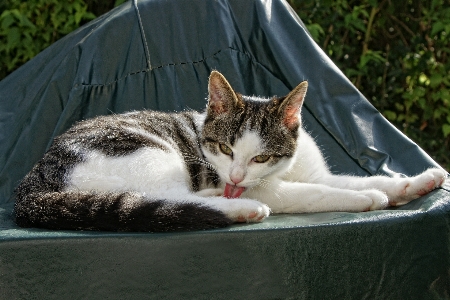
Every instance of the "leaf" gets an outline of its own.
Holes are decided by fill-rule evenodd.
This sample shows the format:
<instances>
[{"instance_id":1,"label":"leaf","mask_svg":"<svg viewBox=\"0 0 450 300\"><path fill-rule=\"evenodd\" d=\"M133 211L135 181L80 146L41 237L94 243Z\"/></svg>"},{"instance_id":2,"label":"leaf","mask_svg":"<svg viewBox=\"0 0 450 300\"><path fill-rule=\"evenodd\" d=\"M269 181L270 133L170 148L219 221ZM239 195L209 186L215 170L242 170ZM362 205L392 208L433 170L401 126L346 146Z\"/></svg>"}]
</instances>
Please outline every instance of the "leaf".
<instances>
[{"instance_id":1,"label":"leaf","mask_svg":"<svg viewBox=\"0 0 450 300\"><path fill-rule=\"evenodd\" d=\"M315 23L307 25L306 26L307 28L314 40L314 41L318 42L320 38L320 36L324 34L325 33L323 29L319 24Z\"/></svg>"},{"instance_id":2,"label":"leaf","mask_svg":"<svg viewBox=\"0 0 450 300\"><path fill-rule=\"evenodd\" d=\"M421 99L420 97L417 101L419 105L419 106L421 109L425 109L426 105L426 99L421 97Z\"/></svg>"},{"instance_id":3,"label":"leaf","mask_svg":"<svg viewBox=\"0 0 450 300\"><path fill-rule=\"evenodd\" d=\"M441 88L440 91L440 96L442 97L440 97L443 101L445 100L450 101L450 90L446 88Z\"/></svg>"},{"instance_id":4,"label":"leaf","mask_svg":"<svg viewBox=\"0 0 450 300\"><path fill-rule=\"evenodd\" d=\"M84 19L87 20L92 20L96 18L96 15L95 14L90 12L86 12L84 15Z\"/></svg>"},{"instance_id":5,"label":"leaf","mask_svg":"<svg viewBox=\"0 0 450 300\"><path fill-rule=\"evenodd\" d=\"M356 76L360 75L364 75L364 73L359 70L348 68L350 69L346 69L345 72L346 77L350 78Z\"/></svg>"},{"instance_id":6,"label":"leaf","mask_svg":"<svg viewBox=\"0 0 450 300\"><path fill-rule=\"evenodd\" d=\"M34 29L36 29L35 23L34 25L25 15L22 15L21 21L21 25L27 27Z\"/></svg>"},{"instance_id":7,"label":"leaf","mask_svg":"<svg viewBox=\"0 0 450 300\"><path fill-rule=\"evenodd\" d=\"M77 11L75 14L75 23L78 24L80 23L84 15L84 12L82 11Z\"/></svg>"},{"instance_id":8,"label":"leaf","mask_svg":"<svg viewBox=\"0 0 450 300\"><path fill-rule=\"evenodd\" d=\"M385 110L383 113L384 116L390 121L396 121L397 117L397 114L393 111L389 110Z\"/></svg>"},{"instance_id":9,"label":"leaf","mask_svg":"<svg viewBox=\"0 0 450 300\"><path fill-rule=\"evenodd\" d=\"M442 131L444 136L446 137L450 135L450 124L445 124L443 125L442 126Z\"/></svg>"},{"instance_id":10,"label":"leaf","mask_svg":"<svg viewBox=\"0 0 450 300\"><path fill-rule=\"evenodd\" d=\"M5 11L1 16L0 18L1 20L1 28L5 30L7 30L14 22L15 21L14 18L9 11Z\"/></svg>"},{"instance_id":11,"label":"leaf","mask_svg":"<svg viewBox=\"0 0 450 300\"><path fill-rule=\"evenodd\" d=\"M396 109L399 111L403 111L405 108L403 104L401 103L396 102L395 105Z\"/></svg>"},{"instance_id":12,"label":"leaf","mask_svg":"<svg viewBox=\"0 0 450 300\"><path fill-rule=\"evenodd\" d=\"M432 25L431 36L433 36L433 37L438 33L444 30L445 28L445 24L443 22L439 21L436 22Z\"/></svg>"},{"instance_id":13,"label":"leaf","mask_svg":"<svg viewBox=\"0 0 450 300\"><path fill-rule=\"evenodd\" d=\"M364 68L369 62L382 63L386 61L387 60L380 55L381 52L379 51L375 51L369 50L363 55L361 55L360 60L360 62L358 66L361 68Z\"/></svg>"},{"instance_id":14,"label":"leaf","mask_svg":"<svg viewBox=\"0 0 450 300\"><path fill-rule=\"evenodd\" d=\"M405 121L408 123L413 123L419 119L418 115L413 113L413 114L406 115L405 117Z\"/></svg>"},{"instance_id":15,"label":"leaf","mask_svg":"<svg viewBox=\"0 0 450 300\"><path fill-rule=\"evenodd\" d=\"M360 58L360 62L358 66L360 68L364 68L371 59L370 55L362 55Z\"/></svg>"},{"instance_id":16,"label":"leaf","mask_svg":"<svg viewBox=\"0 0 450 300\"><path fill-rule=\"evenodd\" d=\"M424 73L421 73L419 76L419 82L423 84L425 84L427 82L428 78Z\"/></svg>"},{"instance_id":17,"label":"leaf","mask_svg":"<svg viewBox=\"0 0 450 300\"><path fill-rule=\"evenodd\" d=\"M20 40L21 32L19 28L17 27L13 27L9 29L7 33L7 44L9 45L10 49L20 44Z\"/></svg>"},{"instance_id":18,"label":"leaf","mask_svg":"<svg viewBox=\"0 0 450 300\"><path fill-rule=\"evenodd\" d=\"M441 74L437 73L434 74L429 77L430 83L430 87L435 88L441 84L443 79L443 76Z\"/></svg>"},{"instance_id":19,"label":"leaf","mask_svg":"<svg viewBox=\"0 0 450 300\"><path fill-rule=\"evenodd\" d=\"M442 115L443 111L438 109L439 110L434 110L433 115L433 119L438 120Z\"/></svg>"}]
</instances>

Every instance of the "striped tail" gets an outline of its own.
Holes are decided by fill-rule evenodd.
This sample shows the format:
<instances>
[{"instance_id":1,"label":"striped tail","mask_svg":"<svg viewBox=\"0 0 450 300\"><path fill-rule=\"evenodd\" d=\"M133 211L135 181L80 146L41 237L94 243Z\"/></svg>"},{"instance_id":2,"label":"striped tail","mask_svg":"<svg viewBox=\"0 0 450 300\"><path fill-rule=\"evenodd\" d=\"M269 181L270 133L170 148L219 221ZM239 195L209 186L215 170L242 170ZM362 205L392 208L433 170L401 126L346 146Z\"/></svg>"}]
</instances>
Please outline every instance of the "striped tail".
<instances>
[{"instance_id":1,"label":"striped tail","mask_svg":"<svg viewBox=\"0 0 450 300\"><path fill-rule=\"evenodd\" d=\"M46 192L32 193L25 196L17 196L14 212L17 224L22 227L36 227L52 229L75 230L120 231L159 232L201 230L225 227L233 222L219 211L202 204L185 202L177 202L161 200L152 201L139 194L130 192L118 193L97 193L70 191L68 192Z\"/></svg>"}]
</instances>

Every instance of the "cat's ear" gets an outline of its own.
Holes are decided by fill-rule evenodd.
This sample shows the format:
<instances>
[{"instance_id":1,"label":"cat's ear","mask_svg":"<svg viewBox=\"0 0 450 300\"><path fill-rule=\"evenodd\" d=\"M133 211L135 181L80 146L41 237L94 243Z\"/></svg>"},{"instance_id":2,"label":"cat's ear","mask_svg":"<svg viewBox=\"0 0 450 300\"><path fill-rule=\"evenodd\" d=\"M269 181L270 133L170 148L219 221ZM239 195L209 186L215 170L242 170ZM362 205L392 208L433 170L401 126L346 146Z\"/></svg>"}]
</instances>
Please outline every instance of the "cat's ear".
<instances>
[{"instance_id":1,"label":"cat's ear","mask_svg":"<svg viewBox=\"0 0 450 300\"><path fill-rule=\"evenodd\" d=\"M209 80L208 90L209 94L207 107L208 111L214 114L220 114L225 113L235 108L243 108L244 104L243 103L223 75L217 71L212 71Z\"/></svg>"},{"instance_id":2,"label":"cat's ear","mask_svg":"<svg viewBox=\"0 0 450 300\"><path fill-rule=\"evenodd\" d=\"M307 81L303 81L295 88L288 94L282 102L279 110L282 114L282 119L285 126L291 130L297 128L300 124L300 116L301 108L303 104L307 89L308 85Z\"/></svg>"}]
</instances>

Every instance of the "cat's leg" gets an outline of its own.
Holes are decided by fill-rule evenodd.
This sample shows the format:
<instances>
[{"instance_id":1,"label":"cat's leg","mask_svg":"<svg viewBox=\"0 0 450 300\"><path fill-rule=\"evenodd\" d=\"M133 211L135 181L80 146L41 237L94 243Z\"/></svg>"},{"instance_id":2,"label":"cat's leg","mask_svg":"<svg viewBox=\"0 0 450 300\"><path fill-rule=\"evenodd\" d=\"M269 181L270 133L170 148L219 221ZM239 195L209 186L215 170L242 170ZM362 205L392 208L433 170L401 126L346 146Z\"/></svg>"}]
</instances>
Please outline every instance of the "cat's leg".
<instances>
[{"instance_id":1,"label":"cat's leg","mask_svg":"<svg viewBox=\"0 0 450 300\"><path fill-rule=\"evenodd\" d=\"M296 181L313 183L326 185L337 188L354 190L359 191L371 189L379 190L383 192L388 196L390 205L395 206L403 204L420 197L441 186L446 178L447 174L444 170L436 168L429 169L416 176L408 178L392 178L385 176L357 177L353 176L331 175L323 157L319 149L312 138L303 130L300 136L301 139L299 144L303 145L298 148L298 153L293 168L284 176L287 181Z\"/></svg>"},{"instance_id":2,"label":"cat's leg","mask_svg":"<svg viewBox=\"0 0 450 300\"><path fill-rule=\"evenodd\" d=\"M245 191L243 195L260 201L268 205L273 213L294 213L315 212L338 211L359 212L363 211L383 209L388 206L388 199L385 194L377 190L372 190L356 191L331 187L327 185L284 181L280 180L271 180Z\"/></svg>"},{"instance_id":3,"label":"cat's leg","mask_svg":"<svg viewBox=\"0 0 450 300\"><path fill-rule=\"evenodd\" d=\"M212 200L209 204L223 212L228 218L235 222L259 222L270 215L270 210L268 206L258 201L253 200L249 199L231 199L220 197L220 198Z\"/></svg>"},{"instance_id":4,"label":"cat's leg","mask_svg":"<svg viewBox=\"0 0 450 300\"><path fill-rule=\"evenodd\" d=\"M205 206L220 211L232 221L235 222L259 222L270 215L270 210L267 205L255 200L240 198L230 199L223 197L201 197L196 194L192 194L187 196L184 196L182 200L176 200L189 203L194 203L201 206Z\"/></svg>"},{"instance_id":5,"label":"cat's leg","mask_svg":"<svg viewBox=\"0 0 450 300\"><path fill-rule=\"evenodd\" d=\"M333 187L357 190L376 189L386 193L389 199L389 204L393 206L401 205L407 203L424 195L441 186L446 178L447 174L444 170L436 168L431 168L416 176L403 178L393 178L385 176L358 177L350 176L333 175L323 176L319 182Z\"/></svg>"},{"instance_id":6,"label":"cat's leg","mask_svg":"<svg viewBox=\"0 0 450 300\"><path fill-rule=\"evenodd\" d=\"M224 189L222 188L208 188L195 193L194 195L208 198L200 201L206 200L206 205L214 205L215 208L221 211L234 222L257 222L262 220L269 215L270 211L269 206L254 200L238 198L236 199L231 199L223 197Z\"/></svg>"}]
</instances>

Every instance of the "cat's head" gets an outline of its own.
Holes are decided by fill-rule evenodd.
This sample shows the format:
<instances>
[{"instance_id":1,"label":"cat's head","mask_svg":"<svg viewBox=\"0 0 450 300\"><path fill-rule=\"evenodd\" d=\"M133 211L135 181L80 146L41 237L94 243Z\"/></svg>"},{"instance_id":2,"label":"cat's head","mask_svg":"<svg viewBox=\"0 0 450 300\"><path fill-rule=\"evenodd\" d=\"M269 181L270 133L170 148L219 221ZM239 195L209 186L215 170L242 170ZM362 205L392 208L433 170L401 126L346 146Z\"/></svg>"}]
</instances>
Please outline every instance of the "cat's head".
<instances>
[{"instance_id":1,"label":"cat's head","mask_svg":"<svg viewBox=\"0 0 450 300\"><path fill-rule=\"evenodd\" d=\"M267 99L245 96L235 92L223 75L214 70L210 76L208 85L209 93L207 108L207 113L202 132L202 143L205 155L209 162L214 165L222 181L226 183L227 187L232 186L233 196L238 197L245 188L250 188L260 183L268 176L286 171L291 166L297 145L297 140L301 123L300 111L303 103L307 88L307 81L302 82L285 97Z\"/></svg>"}]
</instances>

